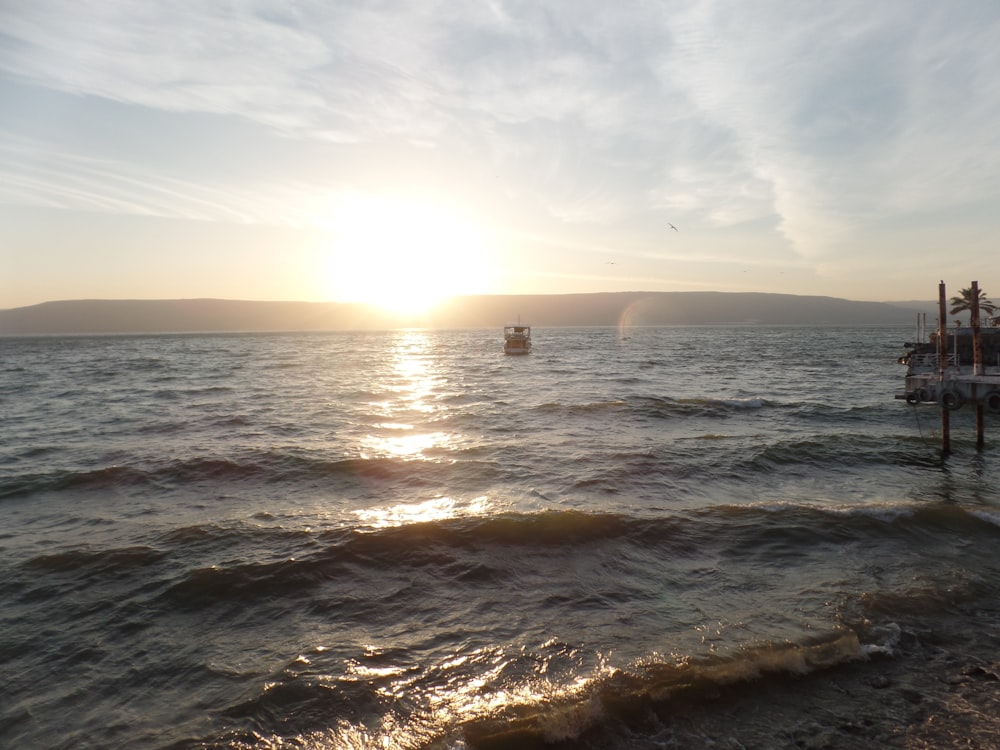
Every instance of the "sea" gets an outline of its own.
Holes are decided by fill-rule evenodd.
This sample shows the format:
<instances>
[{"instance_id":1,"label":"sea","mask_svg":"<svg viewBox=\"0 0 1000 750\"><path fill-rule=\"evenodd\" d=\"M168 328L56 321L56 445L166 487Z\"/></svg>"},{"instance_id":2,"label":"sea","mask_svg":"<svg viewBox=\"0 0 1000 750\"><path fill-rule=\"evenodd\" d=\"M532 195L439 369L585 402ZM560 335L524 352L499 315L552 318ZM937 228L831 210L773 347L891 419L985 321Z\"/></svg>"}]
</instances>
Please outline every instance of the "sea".
<instances>
[{"instance_id":1,"label":"sea","mask_svg":"<svg viewBox=\"0 0 1000 750\"><path fill-rule=\"evenodd\" d=\"M739 326L633 327L535 328L531 355L504 356L500 329L13 337L0 338L0 746L12 748L315 748L448 749L503 748L1000 747L1000 661L1000 417L985 415L985 449L977 450L973 410L950 413L951 452L942 450L940 411L900 400L905 369L896 362L915 333L906 327Z\"/></svg>"}]
</instances>

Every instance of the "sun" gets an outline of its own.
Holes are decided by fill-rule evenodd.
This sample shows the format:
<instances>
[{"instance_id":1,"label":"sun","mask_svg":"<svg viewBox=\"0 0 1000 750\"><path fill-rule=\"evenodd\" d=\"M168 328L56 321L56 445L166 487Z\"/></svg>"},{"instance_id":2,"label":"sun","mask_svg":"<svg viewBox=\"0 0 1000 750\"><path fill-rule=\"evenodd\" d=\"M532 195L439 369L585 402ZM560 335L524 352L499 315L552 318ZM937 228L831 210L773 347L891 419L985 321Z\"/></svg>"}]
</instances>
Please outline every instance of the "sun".
<instances>
[{"instance_id":1,"label":"sun","mask_svg":"<svg viewBox=\"0 0 1000 750\"><path fill-rule=\"evenodd\" d=\"M351 194L340 199L326 223L331 243L328 259L329 296L338 301L367 303L396 314L413 314L423 312L450 296L486 292L491 285L490 252L483 231L472 222L442 204L410 199Z\"/></svg>"}]
</instances>

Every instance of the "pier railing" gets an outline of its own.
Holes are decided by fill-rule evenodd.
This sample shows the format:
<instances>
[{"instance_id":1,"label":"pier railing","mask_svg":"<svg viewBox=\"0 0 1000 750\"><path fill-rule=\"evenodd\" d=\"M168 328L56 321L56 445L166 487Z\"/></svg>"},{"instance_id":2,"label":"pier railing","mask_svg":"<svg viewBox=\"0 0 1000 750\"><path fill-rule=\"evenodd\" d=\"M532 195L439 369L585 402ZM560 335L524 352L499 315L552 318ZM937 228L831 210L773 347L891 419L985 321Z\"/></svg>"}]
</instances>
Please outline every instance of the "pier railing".
<instances>
[{"instance_id":1,"label":"pier railing","mask_svg":"<svg viewBox=\"0 0 1000 750\"><path fill-rule=\"evenodd\" d=\"M909 363L912 368L921 368L940 369L940 355L936 353L911 354ZM947 354L945 361L945 367L959 366L956 354Z\"/></svg>"}]
</instances>

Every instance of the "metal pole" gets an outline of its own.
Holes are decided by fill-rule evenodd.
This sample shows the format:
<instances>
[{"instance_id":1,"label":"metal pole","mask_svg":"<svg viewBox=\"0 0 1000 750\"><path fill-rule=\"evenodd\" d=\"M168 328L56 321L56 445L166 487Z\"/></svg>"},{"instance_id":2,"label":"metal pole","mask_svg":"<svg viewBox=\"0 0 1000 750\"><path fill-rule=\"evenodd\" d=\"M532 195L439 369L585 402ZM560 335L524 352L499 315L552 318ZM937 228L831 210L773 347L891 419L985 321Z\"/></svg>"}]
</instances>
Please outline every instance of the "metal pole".
<instances>
[{"instance_id":1,"label":"metal pole","mask_svg":"<svg viewBox=\"0 0 1000 750\"><path fill-rule=\"evenodd\" d=\"M979 301L979 290L978 281L973 280L971 284L971 291L970 320L973 336L973 372L974 380L971 387L976 413L976 446L978 451L982 451L984 447L984 411L983 404L978 392L978 378L983 375L983 356L981 336L981 323Z\"/></svg>"},{"instance_id":2,"label":"metal pole","mask_svg":"<svg viewBox=\"0 0 1000 750\"><path fill-rule=\"evenodd\" d=\"M946 455L950 454L950 415L948 409L944 406L942 397L943 393L944 377L947 364L948 345L947 338L947 321L946 288L943 279L939 284L939 327L938 332L939 354L939 379L937 393L941 415L942 437L942 454Z\"/></svg>"},{"instance_id":3,"label":"metal pole","mask_svg":"<svg viewBox=\"0 0 1000 750\"><path fill-rule=\"evenodd\" d=\"M979 287L977 281L972 281L971 286L972 298L970 308L970 324L972 328L973 338L973 376L979 376L983 375L983 358L981 336L981 323L979 301Z\"/></svg>"}]
</instances>

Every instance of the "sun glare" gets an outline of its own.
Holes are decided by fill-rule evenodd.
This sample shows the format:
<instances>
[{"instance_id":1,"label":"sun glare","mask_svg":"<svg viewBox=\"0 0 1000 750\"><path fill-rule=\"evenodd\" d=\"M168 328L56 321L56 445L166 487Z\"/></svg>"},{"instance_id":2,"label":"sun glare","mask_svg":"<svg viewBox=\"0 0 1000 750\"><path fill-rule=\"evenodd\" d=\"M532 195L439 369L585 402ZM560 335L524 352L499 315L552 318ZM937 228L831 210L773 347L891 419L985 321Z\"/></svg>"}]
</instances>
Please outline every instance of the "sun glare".
<instances>
[{"instance_id":1,"label":"sun glare","mask_svg":"<svg viewBox=\"0 0 1000 750\"><path fill-rule=\"evenodd\" d=\"M327 221L333 244L329 258L329 296L339 301L368 303L399 314L420 313L451 295L482 293L490 290L490 254L483 233L475 225L440 205L409 200L380 198L355 194L340 200L336 209Z\"/></svg>"}]
</instances>

